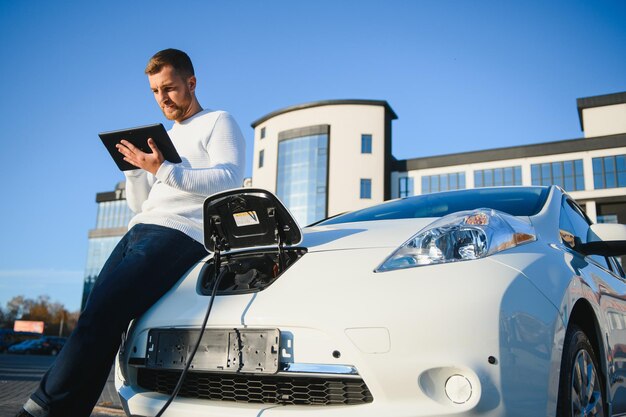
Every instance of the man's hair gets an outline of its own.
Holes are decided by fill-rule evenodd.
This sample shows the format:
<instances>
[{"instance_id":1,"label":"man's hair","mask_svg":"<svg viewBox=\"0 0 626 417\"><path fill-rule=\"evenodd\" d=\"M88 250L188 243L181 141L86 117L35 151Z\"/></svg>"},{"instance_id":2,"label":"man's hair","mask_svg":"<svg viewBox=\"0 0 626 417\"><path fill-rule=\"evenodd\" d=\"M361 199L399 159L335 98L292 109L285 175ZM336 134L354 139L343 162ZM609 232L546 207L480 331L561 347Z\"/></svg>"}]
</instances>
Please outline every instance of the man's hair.
<instances>
[{"instance_id":1,"label":"man's hair","mask_svg":"<svg viewBox=\"0 0 626 417\"><path fill-rule=\"evenodd\" d=\"M172 66L179 76L185 79L191 76L195 75L193 66L190 58L185 52L175 49L170 48L170 49L161 50L151 57L145 69L145 73L148 75L153 75L161 71L166 66Z\"/></svg>"}]
</instances>

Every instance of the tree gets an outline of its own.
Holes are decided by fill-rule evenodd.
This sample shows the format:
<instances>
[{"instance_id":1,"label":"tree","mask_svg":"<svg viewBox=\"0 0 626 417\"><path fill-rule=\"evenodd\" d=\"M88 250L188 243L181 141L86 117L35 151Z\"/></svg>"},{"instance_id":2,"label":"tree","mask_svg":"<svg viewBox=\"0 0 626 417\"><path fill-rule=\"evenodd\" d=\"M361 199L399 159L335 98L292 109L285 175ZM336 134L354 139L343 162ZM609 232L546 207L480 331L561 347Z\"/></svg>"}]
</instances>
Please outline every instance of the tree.
<instances>
[{"instance_id":1,"label":"tree","mask_svg":"<svg viewBox=\"0 0 626 417\"><path fill-rule=\"evenodd\" d=\"M0 317L0 327L13 328L14 321L20 319L24 320L41 321L45 323L44 335L68 335L75 327L79 312L71 313L66 310L63 304L56 302L51 302L49 296L45 295L40 295L36 300L28 299L21 295L12 298L7 304L6 309Z\"/></svg>"},{"instance_id":2,"label":"tree","mask_svg":"<svg viewBox=\"0 0 626 417\"><path fill-rule=\"evenodd\" d=\"M36 301L28 300L32 302L28 306L28 310L24 313L23 319L26 320L38 321L51 322L51 318L49 301L50 297L46 295L40 295Z\"/></svg>"},{"instance_id":3,"label":"tree","mask_svg":"<svg viewBox=\"0 0 626 417\"><path fill-rule=\"evenodd\" d=\"M25 297L21 295L15 296L7 302L6 307L6 313L8 321L13 321L19 318L24 309L25 303Z\"/></svg>"},{"instance_id":4,"label":"tree","mask_svg":"<svg viewBox=\"0 0 626 417\"><path fill-rule=\"evenodd\" d=\"M4 309L0 306L0 329L2 328L6 328L7 322L8 322L8 318L7 314Z\"/></svg>"}]
</instances>

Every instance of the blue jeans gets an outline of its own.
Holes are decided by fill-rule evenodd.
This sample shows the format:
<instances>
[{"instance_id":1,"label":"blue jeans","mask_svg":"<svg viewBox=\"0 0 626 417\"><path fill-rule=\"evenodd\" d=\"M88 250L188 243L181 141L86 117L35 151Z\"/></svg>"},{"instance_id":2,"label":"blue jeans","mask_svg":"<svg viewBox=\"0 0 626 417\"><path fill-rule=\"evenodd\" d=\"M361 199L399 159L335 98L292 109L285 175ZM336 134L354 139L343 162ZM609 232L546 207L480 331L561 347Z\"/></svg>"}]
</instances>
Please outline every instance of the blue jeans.
<instances>
[{"instance_id":1,"label":"blue jeans","mask_svg":"<svg viewBox=\"0 0 626 417\"><path fill-rule=\"evenodd\" d=\"M188 269L208 253L201 244L179 231L156 225L140 224L130 229L115 248L100 273L75 329L56 359L41 381L38 389L24 407L28 411L37 417L88 417L100 396L121 343L121 337L131 321L144 313L178 281Z\"/></svg>"}]
</instances>

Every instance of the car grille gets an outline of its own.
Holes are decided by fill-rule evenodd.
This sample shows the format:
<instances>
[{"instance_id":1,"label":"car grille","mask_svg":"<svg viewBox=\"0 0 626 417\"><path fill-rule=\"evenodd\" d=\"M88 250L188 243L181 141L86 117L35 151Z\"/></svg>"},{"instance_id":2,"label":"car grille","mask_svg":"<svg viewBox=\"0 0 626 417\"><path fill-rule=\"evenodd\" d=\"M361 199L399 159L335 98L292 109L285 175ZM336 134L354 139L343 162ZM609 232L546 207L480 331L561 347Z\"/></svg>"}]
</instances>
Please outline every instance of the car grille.
<instances>
[{"instance_id":1,"label":"car grille","mask_svg":"<svg viewBox=\"0 0 626 417\"><path fill-rule=\"evenodd\" d=\"M195 372L189 372L178 395L184 397L238 402L304 405L349 405L369 403L374 400L363 379L355 378L297 377L277 375L235 375ZM145 389L166 394L172 393L179 379L180 371L168 371L142 368L138 368L138 385Z\"/></svg>"}]
</instances>

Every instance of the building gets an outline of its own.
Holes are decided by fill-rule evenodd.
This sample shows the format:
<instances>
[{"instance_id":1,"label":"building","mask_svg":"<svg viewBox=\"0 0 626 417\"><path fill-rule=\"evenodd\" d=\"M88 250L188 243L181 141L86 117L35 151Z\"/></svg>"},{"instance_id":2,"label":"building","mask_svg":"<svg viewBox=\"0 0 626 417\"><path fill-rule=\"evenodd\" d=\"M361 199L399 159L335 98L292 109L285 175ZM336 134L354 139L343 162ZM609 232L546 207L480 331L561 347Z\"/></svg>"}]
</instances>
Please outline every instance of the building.
<instances>
[{"instance_id":1,"label":"building","mask_svg":"<svg viewBox=\"0 0 626 417\"><path fill-rule=\"evenodd\" d=\"M398 117L386 101L364 100L329 100L289 107L269 114L251 123L254 130L253 186L267 189L275 193L290 210L301 227L331 215L360 208L392 198L391 180L394 160L391 154L391 121Z\"/></svg>"},{"instance_id":2,"label":"building","mask_svg":"<svg viewBox=\"0 0 626 417\"><path fill-rule=\"evenodd\" d=\"M560 185L585 207L588 215L595 221L626 223L626 110L626 92L577 99L580 124L585 137L568 140L404 160L396 160L391 154L391 121L398 118L387 102L370 100L328 100L293 106L270 113L252 123L254 130L253 186L274 191L303 226L326 217L378 203L388 199L448 190L503 185Z\"/></svg>"},{"instance_id":3,"label":"building","mask_svg":"<svg viewBox=\"0 0 626 417\"><path fill-rule=\"evenodd\" d=\"M81 310L83 310L88 297L101 269L116 245L127 231L127 226L134 213L128 207L125 195L125 182L119 182L114 191L97 193L96 195L97 211L96 224L95 228L90 230L88 236L89 242L84 282L83 295L81 306Z\"/></svg>"}]
</instances>

